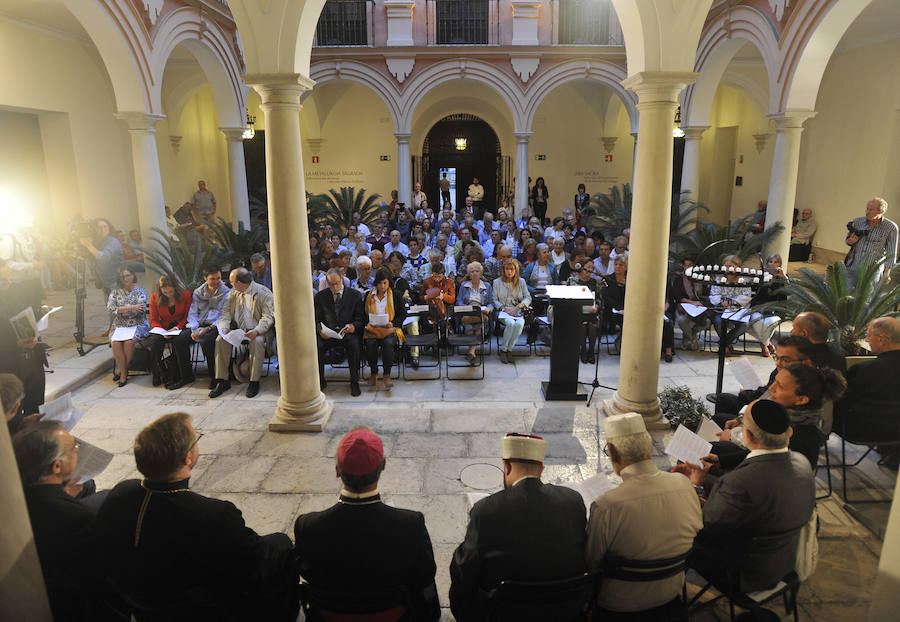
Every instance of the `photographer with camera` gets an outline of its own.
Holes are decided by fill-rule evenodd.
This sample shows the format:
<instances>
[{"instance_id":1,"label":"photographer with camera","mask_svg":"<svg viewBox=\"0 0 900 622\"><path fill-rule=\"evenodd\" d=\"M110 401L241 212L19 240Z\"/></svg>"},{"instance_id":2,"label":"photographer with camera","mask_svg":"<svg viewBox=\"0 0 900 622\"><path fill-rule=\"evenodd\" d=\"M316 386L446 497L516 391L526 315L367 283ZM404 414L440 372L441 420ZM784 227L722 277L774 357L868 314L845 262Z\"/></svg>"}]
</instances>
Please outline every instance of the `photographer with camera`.
<instances>
[{"instance_id":1,"label":"photographer with camera","mask_svg":"<svg viewBox=\"0 0 900 622\"><path fill-rule=\"evenodd\" d=\"M104 292L104 299L108 299L110 294L117 284L117 271L123 260L123 255L121 243L113 234L113 228L110 222L104 218L99 218L94 221L92 230L83 227L79 233L80 243L94 257L94 268L97 279ZM81 223L85 225L89 223Z\"/></svg>"},{"instance_id":2,"label":"photographer with camera","mask_svg":"<svg viewBox=\"0 0 900 622\"><path fill-rule=\"evenodd\" d=\"M845 259L846 267L863 266L877 261L884 257L883 267L885 276L896 263L898 247L898 228L897 224L883 217L889 205L883 198L875 197L866 204L866 216L855 218L847 224L848 233L845 241L851 247Z\"/></svg>"}]
</instances>

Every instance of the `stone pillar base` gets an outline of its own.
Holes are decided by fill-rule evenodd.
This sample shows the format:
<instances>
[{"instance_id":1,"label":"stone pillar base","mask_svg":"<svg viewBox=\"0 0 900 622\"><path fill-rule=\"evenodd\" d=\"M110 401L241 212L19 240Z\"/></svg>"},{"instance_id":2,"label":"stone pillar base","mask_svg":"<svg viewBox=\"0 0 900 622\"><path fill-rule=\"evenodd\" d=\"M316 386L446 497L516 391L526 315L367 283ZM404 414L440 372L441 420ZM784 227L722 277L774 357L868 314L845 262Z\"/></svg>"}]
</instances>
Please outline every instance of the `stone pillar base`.
<instances>
[{"instance_id":1,"label":"stone pillar base","mask_svg":"<svg viewBox=\"0 0 900 622\"><path fill-rule=\"evenodd\" d=\"M268 426L269 431L278 432L322 432L333 410L333 403L325 398L320 391L317 397L307 402L295 403L290 403L286 401L283 395L279 400L275 413Z\"/></svg>"},{"instance_id":2,"label":"stone pillar base","mask_svg":"<svg viewBox=\"0 0 900 622\"><path fill-rule=\"evenodd\" d=\"M641 415L644 419L645 425L648 430L657 430L668 429L669 425L667 421L662 415L658 399L654 399L652 402L644 403L639 403L624 399L617 391L611 399L604 400L602 403L602 408L606 416L618 415L630 412L635 412Z\"/></svg>"}]
</instances>

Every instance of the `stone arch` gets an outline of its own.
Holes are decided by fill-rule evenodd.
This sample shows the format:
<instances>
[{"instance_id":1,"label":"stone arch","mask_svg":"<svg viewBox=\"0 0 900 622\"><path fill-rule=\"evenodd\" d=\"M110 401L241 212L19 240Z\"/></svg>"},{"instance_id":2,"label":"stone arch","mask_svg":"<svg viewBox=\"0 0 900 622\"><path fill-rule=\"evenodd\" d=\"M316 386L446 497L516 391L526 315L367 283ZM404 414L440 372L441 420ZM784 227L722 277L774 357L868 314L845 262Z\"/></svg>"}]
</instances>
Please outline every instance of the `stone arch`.
<instances>
[{"instance_id":1,"label":"stone arch","mask_svg":"<svg viewBox=\"0 0 900 622\"><path fill-rule=\"evenodd\" d=\"M382 99L390 112L395 133L401 132L400 120L402 112L401 111L400 96L392 81L381 75L373 73L370 66L359 62L358 61L323 61L311 65L309 77L318 84L324 84L332 81L343 80L359 83L370 88Z\"/></svg>"},{"instance_id":2,"label":"stone arch","mask_svg":"<svg viewBox=\"0 0 900 622\"><path fill-rule=\"evenodd\" d=\"M700 74L695 82L685 89L682 99L682 119L685 126L708 126L716 91L728 67L736 53L748 42L754 45L762 56L769 84L768 93L775 93L774 80L776 75L778 42L775 30L764 14L756 8L748 6L739 6L722 14L715 20L707 24L698 48L695 68ZM762 107L765 114L771 107L764 103ZM747 93L753 99L760 89L756 88L754 94ZM747 78L744 82L753 82Z\"/></svg>"},{"instance_id":3,"label":"stone arch","mask_svg":"<svg viewBox=\"0 0 900 622\"><path fill-rule=\"evenodd\" d=\"M617 94L628 113L631 123L632 132L637 132L638 122L638 113L636 107L637 99L634 93L625 90L620 83L627 77L623 66L608 61L590 59L592 60L574 60L559 64L536 76L530 83L526 92L524 107L525 115L525 128L531 128L537 110L549 92L565 83L577 80L594 80L610 88Z\"/></svg>"},{"instance_id":4,"label":"stone arch","mask_svg":"<svg viewBox=\"0 0 900 622\"><path fill-rule=\"evenodd\" d=\"M161 110L163 76L167 62L176 46L183 45L197 60L212 90L218 114L219 125L223 127L243 127L245 123L246 96L247 90L241 79L241 72L237 59L233 56L226 34L211 20L204 20L194 7L182 7L166 14L158 25L154 35L154 46L151 58L154 80L151 93L154 106Z\"/></svg>"},{"instance_id":5,"label":"stone arch","mask_svg":"<svg viewBox=\"0 0 900 622\"><path fill-rule=\"evenodd\" d=\"M233 0L227 3L240 33L248 74L295 73L308 74L314 30L326 0ZM305 34L301 37L301 23Z\"/></svg>"},{"instance_id":6,"label":"stone arch","mask_svg":"<svg viewBox=\"0 0 900 622\"><path fill-rule=\"evenodd\" d=\"M163 106L166 113L170 131L174 132L179 127L181 114L190 99L201 89L208 84L207 80L202 71L198 71L189 77L179 82L164 95L163 100Z\"/></svg>"},{"instance_id":7,"label":"stone arch","mask_svg":"<svg viewBox=\"0 0 900 622\"><path fill-rule=\"evenodd\" d=\"M507 105L514 121L514 131L527 131L524 111L520 104L522 93L513 77L499 71L497 66L483 61L467 59L456 59L438 62L411 78L402 92L400 121L399 126L401 133L410 133L413 114L424 96L439 85L456 80L463 79L472 80L483 84L494 90Z\"/></svg>"},{"instance_id":8,"label":"stone arch","mask_svg":"<svg viewBox=\"0 0 900 622\"><path fill-rule=\"evenodd\" d=\"M765 116L768 112L769 99L768 90L763 88L757 81L746 75L735 71L727 71L723 74L720 84L737 89L759 108L760 112Z\"/></svg>"},{"instance_id":9,"label":"stone arch","mask_svg":"<svg viewBox=\"0 0 900 622\"><path fill-rule=\"evenodd\" d=\"M797 7L785 32L783 60L778 75L779 89L773 89L773 101L776 111L797 110L814 110L822 78L833 53L848 28L872 0L831 0L830 2L808 3Z\"/></svg>"},{"instance_id":10,"label":"stone arch","mask_svg":"<svg viewBox=\"0 0 900 622\"><path fill-rule=\"evenodd\" d=\"M80 0L62 0L63 4L79 22L90 37L100 56L108 74L113 88L117 108L121 111L158 113L159 109L153 107L151 88L153 77L149 60L150 54L148 43L137 35L146 30L133 11L116 3L97 3Z\"/></svg>"},{"instance_id":11,"label":"stone arch","mask_svg":"<svg viewBox=\"0 0 900 622\"><path fill-rule=\"evenodd\" d=\"M411 143L413 153L420 153L423 141L435 124L449 114L462 113L477 116L487 123L495 132L501 145L501 152L510 156L516 150L510 142L513 136L513 129L510 125L507 117L493 105L476 98L460 96L438 101L419 113L419 117L411 126Z\"/></svg>"}]
</instances>

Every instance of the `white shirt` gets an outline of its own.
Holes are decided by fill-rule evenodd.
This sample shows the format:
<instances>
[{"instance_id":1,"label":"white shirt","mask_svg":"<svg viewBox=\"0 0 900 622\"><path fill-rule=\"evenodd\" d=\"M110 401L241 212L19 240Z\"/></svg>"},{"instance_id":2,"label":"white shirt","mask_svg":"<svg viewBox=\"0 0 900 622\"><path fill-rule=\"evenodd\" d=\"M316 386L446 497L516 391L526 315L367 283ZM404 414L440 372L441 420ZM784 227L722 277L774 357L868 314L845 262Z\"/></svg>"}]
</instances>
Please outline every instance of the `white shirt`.
<instances>
[{"instance_id":1,"label":"white shirt","mask_svg":"<svg viewBox=\"0 0 900 622\"><path fill-rule=\"evenodd\" d=\"M388 298L387 292L385 292L383 298L379 298L378 294L374 292L373 296L375 301L375 310L376 314L386 314Z\"/></svg>"},{"instance_id":2,"label":"white shirt","mask_svg":"<svg viewBox=\"0 0 900 622\"><path fill-rule=\"evenodd\" d=\"M396 246L389 242L389 243L384 246L385 256L394 251L399 251L405 257L409 256L409 247L402 242L398 242Z\"/></svg>"},{"instance_id":3,"label":"white shirt","mask_svg":"<svg viewBox=\"0 0 900 622\"><path fill-rule=\"evenodd\" d=\"M787 447L777 449L759 449L753 450L749 452L745 459L747 459L755 457L769 454L773 454L788 453L790 448Z\"/></svg>"},{"instance_id":4,"label":"white shirt","mask_svg":"<svg viewBox=\"0 0 900 622\"><path fill-rule=\"evenodd\" d=\"M254 298L249 292L236 292L240 299L235 309L235 319L238 327L246 331L254 328L257 324L252 315L252 310L254 302Z\"/></svg>"},{"instance_id":5,"label":"white shirt","mask_svg":"<svg viewBox=\"0 0 900 622\"><path fill-rule=\"evenodd\" d=\"M371 232L369 228L363 223L359 223L357 226L357 231L367 236L371 235Z\"/></svg>"}]
</instances>

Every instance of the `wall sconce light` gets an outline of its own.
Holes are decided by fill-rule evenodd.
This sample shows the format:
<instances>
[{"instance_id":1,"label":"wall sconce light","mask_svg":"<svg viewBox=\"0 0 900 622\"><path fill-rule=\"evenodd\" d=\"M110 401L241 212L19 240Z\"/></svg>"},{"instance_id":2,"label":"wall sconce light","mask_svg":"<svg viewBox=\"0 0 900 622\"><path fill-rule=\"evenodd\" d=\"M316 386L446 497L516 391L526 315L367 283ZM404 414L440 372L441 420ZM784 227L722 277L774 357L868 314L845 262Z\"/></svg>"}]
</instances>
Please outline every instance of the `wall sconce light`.
<instances>
[{"instance_id":1,"label":"wall sconce light","mask_svg":"<svg viewBox=\"0 0 900 622\"><path fill-rule=\"evenodd\" d=\"M456 150L462 151L466 150L467 146L467 138L455 138L455 146Z\"/></svg>"},{"instance_id":2,"label":"wall sconce light","mask_svg":"<svg viewBox=\"0 0 900 622\"><path fill-rule=\"evenodd\" d=\"M255 134L254 123L255 125L255 116L249 114L249 111L247 114L247 126L242 135L243 140L250 140L254 138Z\"/></svg>"},{"instance_id":3,"label":"wall sconce light","mask_svg":"<svg viewBox=\"0 0 900 622\"><path fill-rule=\"evenodd\" d=\"M673 138L682 138L686 135L680 126L681 120L680 106L678 106L676 110L675 115L673 126Z\"/></svg>"}]
</instances>

